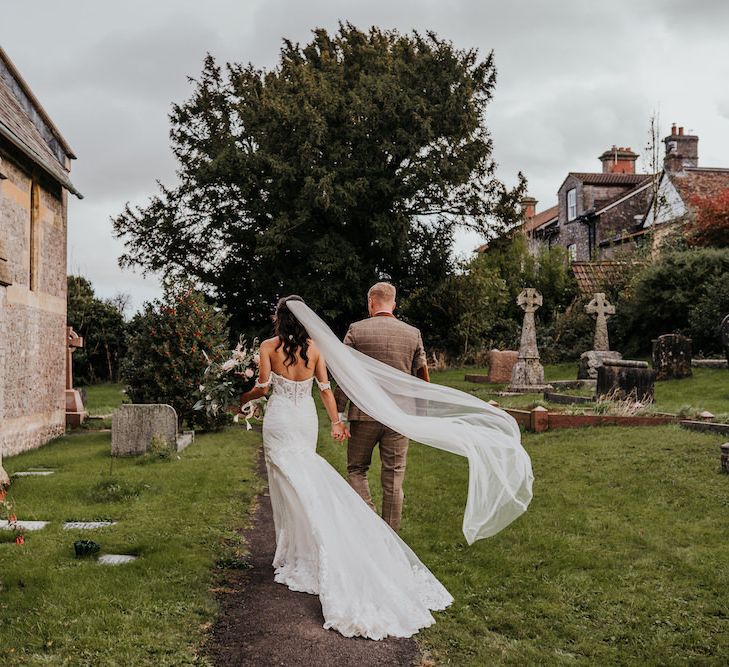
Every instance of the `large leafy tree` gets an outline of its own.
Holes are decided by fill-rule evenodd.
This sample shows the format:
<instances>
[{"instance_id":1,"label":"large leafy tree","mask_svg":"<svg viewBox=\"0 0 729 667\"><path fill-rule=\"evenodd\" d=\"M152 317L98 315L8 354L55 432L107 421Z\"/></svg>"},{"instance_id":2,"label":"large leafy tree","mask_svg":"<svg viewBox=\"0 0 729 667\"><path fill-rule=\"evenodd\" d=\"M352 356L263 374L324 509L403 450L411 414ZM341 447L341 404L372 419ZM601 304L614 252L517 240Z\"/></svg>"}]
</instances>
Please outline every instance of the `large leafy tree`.
<instances>
[{"instance_id":1,"label":"large leafy tree","mask_svg":"<svg viewBox=\"0 0 729 667\"><path fill-rule=\"evenodd\" d=\"M230 63L223 69L209 55L189 100L173 107L171 137L174 154L179 163L179 183L173 187L160 186L160 193L142 207L129 206L113 221L116 234L126 242L120 264L193 279L230 312L236 327L265 322L275 299L284 293L297 293L340 325L364 312L364 292L376 279L389 278L407 291L441 281L447 273L454 225L470 225L488 234L494 227L514 222L524 179L512 190L496 179L491 140L485 125L485 112L494 90L496 74L492 53L481 59L476 50L460 50L432 33L403 35L374 28L366 32L344 23L334 36L319 28L305 47L284 40L279 64L271 71Z\"/></svg>"}]
</instances>

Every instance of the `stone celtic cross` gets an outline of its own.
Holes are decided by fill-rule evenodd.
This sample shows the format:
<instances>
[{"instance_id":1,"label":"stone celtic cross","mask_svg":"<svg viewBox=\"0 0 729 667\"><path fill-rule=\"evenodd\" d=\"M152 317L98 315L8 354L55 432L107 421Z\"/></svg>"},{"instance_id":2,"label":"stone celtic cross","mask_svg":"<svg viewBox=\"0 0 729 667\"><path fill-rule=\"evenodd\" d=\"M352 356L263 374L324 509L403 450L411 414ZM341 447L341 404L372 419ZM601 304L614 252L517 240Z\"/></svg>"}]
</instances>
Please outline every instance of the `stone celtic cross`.
<instances>
[{"instance_id":1,"label":"stone celtic cross","mask_svg":"<svg viewBox=\"0 0 729 667\"><path fill-rule=\"evenodd\" d=\"M511 382L509 386L509 391L527 391L544 387L544 370L540 363L536 337L535 312L543 303L542 295L534 288L526 288L517 296L517 303L525 312L517 361L512 370Z\"/></svg>"},{"instance_id":2,"label":"stone celtic cross","mask_svg":"<svg viewBox=\"0 0 729 667\"><path fill-rule=\"evenodd\" d=\"M595 293L592 300L586 306L586 312L596 318L596 325L593 349L597 351L610 351L607 324L607 318L615 313L615 307L608 302L604 293Z\"/></svg>"},{"instance_id":3,"label":"stone celtic cross","mask_svg":"<svg viewBox=\"0 0 729 667\"><path fill-rule=\"evenodd\" d=\"M79 336L70 326L67 326L67 339L66 362L66 390L73 390L72 361L72 355L75 350L83 347L83 337Z\"/></svg>"},{"instance_id":4,"label":"stone celtic cross","mask_svg":"<svg viewBox=\"0 0 729 667\"><path fill-rule=\"evenodd\" d=\"M534 313L543 303L542 295L534 288L526 288L517 296L517 304L527 313Z\"/></svg>"},{"instance_id":5,"label":"stone celtic cross","mask_svg":"<svg viewBox=\"0 0 729 667\"><path fill-rule=\"evenodd\" d=\"M523 323L519 355L520 358L539 358L536 339L536 331L534 313L543 303L542 295L534 288L526 288L517 296L517 303L525 312Z\"/></svg>"}]
</instances>

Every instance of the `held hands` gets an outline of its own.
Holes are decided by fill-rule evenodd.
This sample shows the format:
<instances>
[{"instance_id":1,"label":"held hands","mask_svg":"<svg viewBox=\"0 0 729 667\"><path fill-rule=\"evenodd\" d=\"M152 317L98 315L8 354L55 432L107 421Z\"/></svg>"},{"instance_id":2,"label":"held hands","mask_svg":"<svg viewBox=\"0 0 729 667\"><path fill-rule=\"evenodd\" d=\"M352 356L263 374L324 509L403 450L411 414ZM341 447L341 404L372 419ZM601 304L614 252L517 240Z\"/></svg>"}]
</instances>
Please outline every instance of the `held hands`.
<instances>
[{"instance_id":1,"label":"held hands","mask_svg":"<svg viewBox=\"0 0 729 667\"><path fill-rule=\"evenodd\" d=\"M337 441L342 442L350 437L350 432L345 423L340 420L340 421L332 423L331 430L331 435L333 439Z\"/></svg>"}]
</instances>

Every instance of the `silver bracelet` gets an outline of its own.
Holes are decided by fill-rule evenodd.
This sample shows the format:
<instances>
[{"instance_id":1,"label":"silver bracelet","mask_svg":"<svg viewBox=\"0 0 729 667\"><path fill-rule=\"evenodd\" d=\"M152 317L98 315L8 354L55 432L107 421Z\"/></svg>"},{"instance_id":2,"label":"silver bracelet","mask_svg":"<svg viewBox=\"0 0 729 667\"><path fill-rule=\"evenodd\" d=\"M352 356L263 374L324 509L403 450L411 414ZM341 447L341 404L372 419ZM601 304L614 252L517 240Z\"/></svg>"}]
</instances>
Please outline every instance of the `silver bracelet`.
<instances>
[{"instance_id":1,"label":"silver bracelet","mask_svg":"<svg viewBox=\"0 0 729 667\"><path fill-rule=\"evenodd\" d=\"M331 423L332 427L333 426L344 423L343 422L343 420L339 419L338 421L334 422Z\"/></svg>"}]
</instances>

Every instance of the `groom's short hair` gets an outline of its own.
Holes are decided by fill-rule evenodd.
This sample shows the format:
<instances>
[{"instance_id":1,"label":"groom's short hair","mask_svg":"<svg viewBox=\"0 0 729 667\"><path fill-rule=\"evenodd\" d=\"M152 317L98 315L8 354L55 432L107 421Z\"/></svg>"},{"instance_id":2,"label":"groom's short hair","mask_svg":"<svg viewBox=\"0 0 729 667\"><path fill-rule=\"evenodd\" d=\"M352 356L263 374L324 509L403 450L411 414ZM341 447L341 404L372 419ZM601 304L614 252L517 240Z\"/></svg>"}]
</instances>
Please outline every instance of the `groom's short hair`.
<instances>
[{"instance_id":1,"label":"groom's short hair","mask_svg":"<svg viewBox=\"0 0 729 667\"><path fill-rule=\"evenodd\" d=\"M396 288L391 284L387 282L378 282L369 289L368 294L368 298L372 299L380 303L388 303L395 302L396 294Z\"/></svg>"}]
</instances>

